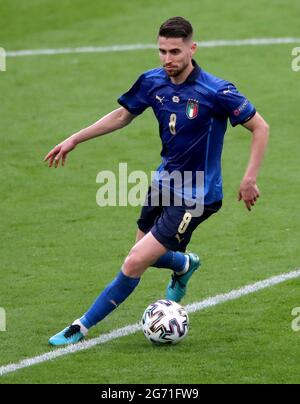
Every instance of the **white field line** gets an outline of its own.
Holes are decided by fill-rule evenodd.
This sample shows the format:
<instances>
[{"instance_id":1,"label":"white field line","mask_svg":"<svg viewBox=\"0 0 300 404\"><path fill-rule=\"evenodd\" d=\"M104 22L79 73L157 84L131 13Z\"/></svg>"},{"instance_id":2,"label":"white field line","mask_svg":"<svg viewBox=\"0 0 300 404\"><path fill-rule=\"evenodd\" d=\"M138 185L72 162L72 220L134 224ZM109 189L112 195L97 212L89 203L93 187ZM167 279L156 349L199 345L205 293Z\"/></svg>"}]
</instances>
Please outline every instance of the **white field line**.
<instances>
[{"instance_id":1,"label":"white field line","mask_svg":"<svg viewBox=\"0 0 300 404\"><path fill-rule=\"evenodd\" d=\"M157 44L130 44L128 45L96 46L54 49L40 49L11 51L7 50L6 55L8 57L35 56L33 55L56 55L63 54L86 53L120 52L125 51L130 51L152 49L157 49ZM288 37L290 38L258 38L235 40L217 40L197 42L198 46L208 48L231 46L247 46L268 45L300 43L300 38Z\"/></svg>"},{"instance_id":2,"label":"white field line","mask_svg":"<svg viewBox=\"0 0 300 404\"><path fill-rule=\"evenodd\" d=\"M65 355L89 349L93 347L121 337L130 335L135 333L141 329L141 325L137 323L113 331L107 334L102 335L96 338L88 340L84 342L51 351L35 357L23 360L19 362L0 367L0 376L41 363L49 361ZM204 301L191 304L186 306L188 313L192 313L230 301L235 300L239 298L270 287L280 284L289 280L295 279L300 277L300 269L272 277L227 293L214 296L204 300Z\"/></svg>"}]
</instances>

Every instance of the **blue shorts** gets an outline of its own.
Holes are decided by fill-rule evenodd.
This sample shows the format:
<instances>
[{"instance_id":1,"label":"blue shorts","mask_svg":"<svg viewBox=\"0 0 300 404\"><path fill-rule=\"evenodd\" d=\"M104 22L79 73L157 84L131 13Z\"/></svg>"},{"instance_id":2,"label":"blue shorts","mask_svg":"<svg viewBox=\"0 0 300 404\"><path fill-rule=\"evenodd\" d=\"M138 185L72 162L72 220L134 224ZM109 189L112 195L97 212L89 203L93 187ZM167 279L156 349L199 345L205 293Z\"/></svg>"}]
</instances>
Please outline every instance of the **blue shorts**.
<instances>
[{"instance_id":1,"label":"blue shorts","mask_svg":"<svg viewBox=\"0 0 300 404\"><path fill-rule=\"evenodd\" d=\"M182 204L182 206L148 206L150 203L151 188L149 188L148 194L146 199L147 203L143 206L140 217L137 222L139 228L143 233L147 233L150 231L159 242L169 250L185 252L188 245L191 239L193 231L203 222L220 209L222 205L222 200L221 200L209 205L205 205L201 216L194 216L186 205Z\"/></svg>"}]
</instances>

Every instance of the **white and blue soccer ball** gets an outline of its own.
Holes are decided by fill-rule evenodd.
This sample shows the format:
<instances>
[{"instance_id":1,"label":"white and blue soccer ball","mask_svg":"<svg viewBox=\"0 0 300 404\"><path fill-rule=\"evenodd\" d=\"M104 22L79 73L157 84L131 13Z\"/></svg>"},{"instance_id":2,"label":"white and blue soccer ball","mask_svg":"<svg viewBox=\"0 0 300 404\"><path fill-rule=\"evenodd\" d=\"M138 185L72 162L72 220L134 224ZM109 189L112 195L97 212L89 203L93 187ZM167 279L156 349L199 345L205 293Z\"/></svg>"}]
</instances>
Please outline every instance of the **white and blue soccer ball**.
<instances>
[{"instance_id":1,"label":"white and blue soccer ball","mask_svg":"<svg viewBox=\"0 0 300 404\"><path fill-rule=\"evenodd\" d=\"M142 329L147 339L152 342L158 344L173 344L177 343L187 336L189 328L189 319L186 310L179 304L170 300L158 300L147 307L142 317Z\"/></svg>"}]
</instances>

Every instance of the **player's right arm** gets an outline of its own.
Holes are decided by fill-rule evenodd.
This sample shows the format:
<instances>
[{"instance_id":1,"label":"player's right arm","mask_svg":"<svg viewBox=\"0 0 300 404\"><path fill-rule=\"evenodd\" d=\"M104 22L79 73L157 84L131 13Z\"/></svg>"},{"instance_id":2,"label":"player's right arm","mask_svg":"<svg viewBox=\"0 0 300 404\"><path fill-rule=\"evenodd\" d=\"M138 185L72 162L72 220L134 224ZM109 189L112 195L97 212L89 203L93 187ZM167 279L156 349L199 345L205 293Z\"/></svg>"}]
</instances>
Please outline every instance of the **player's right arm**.
<instances>
[{"instance_id":1,"label":"player's right arm","mask_svg":"<svg viewBox=\"0 0 300 404\"><path fill-rule=\"evenodd\" d=\"M126 109L124 107L120 107L106 115L96 122L90 126L79 131L80 132L75 133L56 146L45 156L44 161L49 161L49 167L53 166L58 167L61 160L63 166L66 160L67 154L75 148L78 144L86 141L93 138L110 133L114 131L122 128L130 123L136 116L132 114Z\"/></svg>"}]
</instances>

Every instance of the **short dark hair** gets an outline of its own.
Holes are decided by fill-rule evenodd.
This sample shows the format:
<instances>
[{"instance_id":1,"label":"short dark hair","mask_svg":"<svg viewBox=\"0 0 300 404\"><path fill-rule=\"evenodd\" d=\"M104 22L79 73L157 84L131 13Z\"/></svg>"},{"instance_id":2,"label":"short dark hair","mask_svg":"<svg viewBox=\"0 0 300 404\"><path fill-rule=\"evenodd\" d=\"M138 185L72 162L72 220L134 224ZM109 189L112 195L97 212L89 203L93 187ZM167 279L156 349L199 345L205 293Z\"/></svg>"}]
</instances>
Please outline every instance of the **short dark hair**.
<instances>
[{"instance_id":1,"label":"short dark hair","mask_svg":"<svg viewBox=\"0 0 300 404\"><path fill-rule=\"evenodd\" d=\"M159 31L158 36L160 36L168 38L181 38L184 40L190 39L192 37L193 33L193 28L190 22L182 17L178 16L177 17L173 17L164 22L160 27Z\"/></svg>"}]
</instances>

